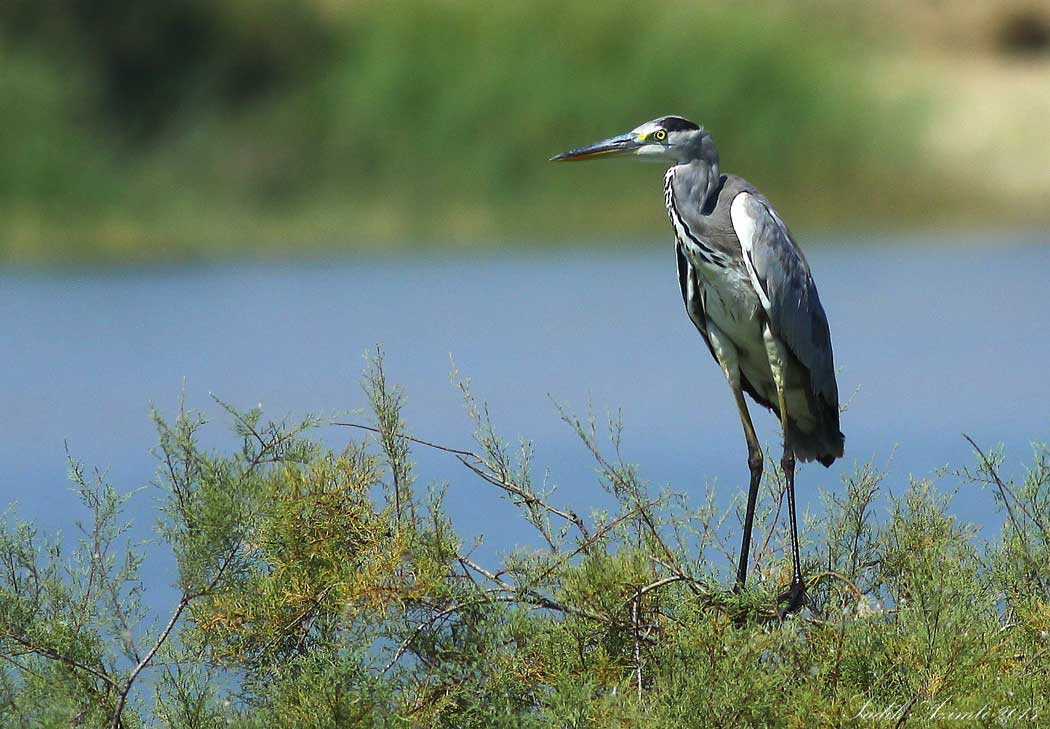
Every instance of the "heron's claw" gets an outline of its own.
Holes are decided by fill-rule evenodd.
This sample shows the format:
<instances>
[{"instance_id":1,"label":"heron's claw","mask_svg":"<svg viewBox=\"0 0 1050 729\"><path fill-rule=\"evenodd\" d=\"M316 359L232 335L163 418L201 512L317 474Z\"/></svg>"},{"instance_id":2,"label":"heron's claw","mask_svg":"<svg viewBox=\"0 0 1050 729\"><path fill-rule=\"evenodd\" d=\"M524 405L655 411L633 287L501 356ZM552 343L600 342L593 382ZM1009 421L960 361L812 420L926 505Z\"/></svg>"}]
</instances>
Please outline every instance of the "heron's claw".
<instances>
[{"instance_id":1,"label":"heron's claw","mask_svg":"<svg viewBox=\"0 0 1050 729\"><path fill-rule=\"evenodd\" d=\"M790 614L798 612L802 607L805 601L806 589L805 584L801 577L793 579L793 580L788 590L778 596L778 613L779 617L783 618Z\"/></svg>"}]
</instances>

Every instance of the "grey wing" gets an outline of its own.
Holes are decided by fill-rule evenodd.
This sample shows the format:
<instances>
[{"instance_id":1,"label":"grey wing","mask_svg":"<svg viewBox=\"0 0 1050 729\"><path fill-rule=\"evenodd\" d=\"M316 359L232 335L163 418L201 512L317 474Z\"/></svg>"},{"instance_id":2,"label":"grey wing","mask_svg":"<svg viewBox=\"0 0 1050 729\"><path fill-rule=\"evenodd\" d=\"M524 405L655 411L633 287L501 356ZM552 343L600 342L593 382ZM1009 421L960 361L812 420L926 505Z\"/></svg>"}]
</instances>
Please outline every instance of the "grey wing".
<instances>
[{"instance_id":1,"label":"grey wing","mask_svg":"<svg viewBox=\"0 0 1050 729\"><path fill-rule=\"evenodd\" d=\"M731 206L731 219L740 242L746 268L769 320L773 332L808 371L813 394L820 396L837 413L838 395L829 325L807 262L784 224L774 210L759 196L744 191L734 199Z\"/></svg>"},{"instance_id":2,"label":"grey wing","mask_svg":"<svg viewBox=\"0 0 1050 729\"><path fill-rule=\"evenodd\" d=\"M717 358L711 344L707 329L707 321L704 309L703 294L698 278L690 263L680 242L676 242L677 267L682 296L688 316L700 333L713 357Z\"/></svg>"}]
</instances>

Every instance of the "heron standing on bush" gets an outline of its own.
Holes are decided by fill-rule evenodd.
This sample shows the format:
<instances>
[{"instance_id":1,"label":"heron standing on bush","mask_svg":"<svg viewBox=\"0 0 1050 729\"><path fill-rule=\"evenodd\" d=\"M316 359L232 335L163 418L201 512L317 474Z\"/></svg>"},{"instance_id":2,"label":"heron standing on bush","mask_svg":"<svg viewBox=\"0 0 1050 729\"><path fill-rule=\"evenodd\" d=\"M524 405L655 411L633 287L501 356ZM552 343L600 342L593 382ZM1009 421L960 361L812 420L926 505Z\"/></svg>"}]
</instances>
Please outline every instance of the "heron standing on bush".
<instances>
[{"instance_id":1,"label":"heron standing on bush","mask_svg":"<svg viewBox=\"0 0 1050 729\"><path fill-rule=\"evenodd\" d=\"M720 174L718 152L711 135L697 124L677 116L666 116L646 123L627 133L552 157L553 161L570 161L626 156L672 164L664 178L665 205L675 234L678 277L686 310L732 388L747 443L750 480L736 586L742 587L746 578L755 507L763 469L763 455L743 394L777 414L782 426L784 446L781 463L786 480L793 572L790 588L780 597L785 613L801 608L805 591L798 546L794 476L796 460L818 461L827 467L843 454L844 437L839 428L839 406L829 326L805 257L773 206L754 186L738 176Z\"/></svg>"}]
</instances>

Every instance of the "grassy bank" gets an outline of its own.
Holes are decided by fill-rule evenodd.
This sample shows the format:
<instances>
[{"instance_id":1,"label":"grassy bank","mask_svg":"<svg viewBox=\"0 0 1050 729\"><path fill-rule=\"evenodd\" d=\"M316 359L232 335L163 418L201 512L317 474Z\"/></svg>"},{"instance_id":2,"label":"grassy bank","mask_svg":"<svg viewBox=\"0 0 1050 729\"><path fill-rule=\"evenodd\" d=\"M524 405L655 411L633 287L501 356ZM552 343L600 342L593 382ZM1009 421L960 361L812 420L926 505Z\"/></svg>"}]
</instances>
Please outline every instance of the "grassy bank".
<instances>
[{"instance_id":1,"label":"grassy bank","mask_svg":"<svg viewBox=\"0 0 1050 729\"><path fill-rule=\"evenodd\" d=\"M151 566L125 538L120 493L74 464L73 477L89 516L79 545L43 536L31 524L6 525L0 535L0 715L4 727L348 727L691 727L1040 726L1046 721L1050 683L1050 450L1038 448L1022 483L1002 480L999 454L976 453L977 465L944 479L969 488L984 485L989 502L1009 512L1001 535L985 534L953 517L949 500L929 481L887 485L872 468L860 468L826 499L825 517L805 529L803 555L810 596L802 614L780 618L775 596L790 574L780 509L783 481L771 467L761 492L750 589L734 594L716 563L732 562L722 537L740 515L669 492L653 493L588 420L564 414L617 506L589 515L534 484L527 446L519 453L496 434L485 407L464 390L477 429L474 450L445 453L463 462L465 478L501 491L535 530L535 541L490 564L475 555L474 525L452 524L442 506L442 490L427 490L411 459L414 449L436 446L410 441L400 415L401 397L376 362L365 376L374 429L347 428L348 447L333 453L310 436L315 420L296 425L267 424L258 412L228 411L244 447L212 454L198 444L203 421L190 412L169 423L158 417L162 517L156 534L176 555L179 595L169 614L153 622L141 611L139 573ZM888 509L874 506L892 485Z\"/></svg>"},{"instance_id":2,"label":"grassy bank","mask_svg":"<svg viewBox=\"0 0 1050 729\"><path fill-rule=\"evenodd\" d=\"M884 100L870 88L867 41L785 9L672 2L645 8L621 0L599 7L545 1L523 5L409 1L356 3L346 8L275 1L250 5L232 1L220 3L147 4L133 15L105 8L90 17L61 2L45 10L19 0L0 12L0 118L0 262L143 261L376 246L407 241L494 245L520 239L636 237L664 231L655 172L625 164L570 170L545 164L550 154L671 111L695 117L714 130L727 168L743 172L767 189L797 226L860 224L890 210L908 220L943 195L922 195L924 171L912 169L916 106Z\"/></svg>"}]
</instances>

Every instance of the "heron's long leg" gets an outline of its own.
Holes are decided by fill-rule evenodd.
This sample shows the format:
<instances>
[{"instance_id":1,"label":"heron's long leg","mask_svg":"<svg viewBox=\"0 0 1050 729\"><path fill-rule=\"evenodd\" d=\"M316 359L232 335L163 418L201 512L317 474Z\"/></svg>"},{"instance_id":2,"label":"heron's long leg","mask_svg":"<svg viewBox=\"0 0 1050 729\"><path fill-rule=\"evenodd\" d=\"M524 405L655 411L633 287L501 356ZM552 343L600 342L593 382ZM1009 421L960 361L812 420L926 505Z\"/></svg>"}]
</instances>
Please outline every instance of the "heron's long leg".
<instances>
[{"instance_id":1,"label":"heron's long leg","mask_svg":"<svg viewBox=\"0 0 1050 729\"><path fill-rule=\"evenodd\" d=\"M748 447L748 462L750 473L750 480L737 575L737 589L742 588L746 580L753 523L758 492L763 470L763 457L760 445L737 376L737 382L731 382L736 402Z\"/></svg>"},{"instance_id":2,"label":"heron's long leg","mask_svg":"<svg viewBox=\"0 0 1050 729\"><path fill-rule=\"evenodd\" d=\"M789 516L793 574L790 588L781 598L786 601L785 612L797 610L801 605L805 590L804 580L802 574L798 537L794 481L796 460L794 452L787 440L787 422L788 414L785 391L785 379L784 375L786 358L782 346L766 325L764 329L764 338L777 391L778 403L784 441L784 448L781 463L785 477Z\"/></svg>"},{"instance_id":3,"label":"heron's long leg","mask_svg":"<svg viewBox=\"0 0 1050 729\"><path fill-rule=\"evenodd\" d=\"M761 449L742 391L738 349L720 330L713 322L708 322L707 327L708 340L733 392L747 443L750 478L749 490L737 576L737 589L742 587L746 578L754 514L763 467L763 458Z\"/></svg>"},{"instance_id":4,"label":"heron's long leg","mask_svg":"<svg viewBox=\"0 0 1050 729\"><path fill-rule=\"evenodd\" d=\"M795 455L789 446L785 445L784 452L781 463L783 471L785 475L789 517L793 572L791 590L801 592L805 589L802 575L797 526L795 491ZM779 399L782 408L784 400L782 394Z\"/></svg>"}]
</instances>

